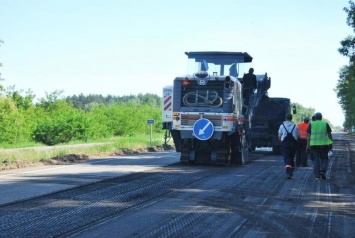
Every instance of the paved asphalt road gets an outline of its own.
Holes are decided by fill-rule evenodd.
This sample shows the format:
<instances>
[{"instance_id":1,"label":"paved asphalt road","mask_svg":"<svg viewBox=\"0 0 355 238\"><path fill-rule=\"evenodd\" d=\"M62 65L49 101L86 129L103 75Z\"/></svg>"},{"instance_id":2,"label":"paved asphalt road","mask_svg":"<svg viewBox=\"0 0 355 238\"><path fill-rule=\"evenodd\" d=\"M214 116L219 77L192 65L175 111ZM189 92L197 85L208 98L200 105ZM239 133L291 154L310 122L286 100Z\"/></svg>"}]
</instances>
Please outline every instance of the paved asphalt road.
<instances>
[{"instance_id":1,"label":"paved asphalt road","mask_svg":"<svg viewBox=\"0 0 355 238\"><path fill-rule=\"evenodd\" d=\"M330 237L355 237L355 172L355 139L343 134L337 134L335 142L335 155L330 161L326 180L315 180L311 167L296 168L294 176L291 180L286 179L281 155L276 156L266 152L253 154L253 160L242 166L183 166L178 163L178 152L160 152L93 160L78 164L50 166L0 172L0 237L165 237Z\"/></svg>"},{"instance_id":2,"label":"paved asphalt road","mask_svg":"<svg viewBox=\"0 0 355 238\"><path fill-rule=\"evenodd\" d=\"M179 154L171 151L169 152L155 152L144 154L124 156L111 157L103 159L95 159L76 164L43 166L39 167L34 167L23 169L0 171L0 205L31 198L50 193L79 186L136 172L140 172L150 170L170 164L179 162Z\"/></svg>"},{"instance_id":3,"label":"paved asphalt road","mask_svg":"<svg viewBox=\"0 0 355 238\"><path fill-rule=\"evenodd\" d=\"M153 152L145 154L111 157L100 159L95 159L75 164L61 165L56 165L36 167L4 171L0 171L0 205L1 205L40 196L46 194L104 180L136 172L140 172L179 162L179 154L173 151L168 152ZM347 135L341 133L336 135L337 139L341 140ZM349 148L355 151L354 141Z\"/></svg>"}]
</instances>

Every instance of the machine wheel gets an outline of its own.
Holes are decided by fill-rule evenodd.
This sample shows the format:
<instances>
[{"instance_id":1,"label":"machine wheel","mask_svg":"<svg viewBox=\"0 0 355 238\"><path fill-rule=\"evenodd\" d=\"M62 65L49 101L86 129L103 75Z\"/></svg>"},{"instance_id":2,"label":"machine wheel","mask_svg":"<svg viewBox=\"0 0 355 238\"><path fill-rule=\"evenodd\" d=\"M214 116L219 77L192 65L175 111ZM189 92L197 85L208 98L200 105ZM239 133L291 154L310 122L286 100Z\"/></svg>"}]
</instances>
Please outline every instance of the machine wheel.
<instances>
[{"instance_id":1,"label":"machine wheel","mask_svg":"<svg viewBox=\"0 0 355 238\"><path fill-rule=\"evenodd\" d=\"M180 158L180 162L183 164L187 164L189 161L189 149L182 149L181 151Z\"/></svg>"},{"instance_id":2,"label":"machine wheel","mask_svg":"<svg viewBox=\"0 0 355 238\"><path fill-rule=\"evenodd\" d=\"M229 150L231 148L227 147L229 148L225 148L217 151L217 164L226 165L230 164L230 162L229 155L230 157Z\"/></svg>"},{"instance_id":3,"label":"machine wheel","mask_svg":"<svg viewBox=\"0 0 355 238\"><path fill-rule=\"evenodd\" d=\"M180 141L181 151L180 158L180 162L183 164L188 164L190 160L190 156L191 149L189 140L185 139L181 139Z\"/></svg>"},{"instance_id":4,"label":"machine wheel","mask_svg":"<svg viewBox=\"0 0 355 238\"><path fill-rule=\"evenodd\" d=\"M249 148L251 148L251 151L255 151L256 150L256 146L253 145Z\"/></svg>"},{"instance_id":5,"label":"machine wheel","mask_svg":"<svg viewBox=\"0 0 355 238\"><path fill-rule=\"evenodd\" d=\"M248 160L249 162L249 158L250 152L249 143L245 134L243 134L241 142L242 147L241 148L241 159L240 164L243 164L247 162Z\"/></svg>"},{"instance_id":6,"label":"machine wheel","mask_svg":"<svg viewBox=\"0 0 355 238\"><path fill-rule=\"evenodd\" d=\"M188 157L189 163L190 164L195 164L195 161L196 157L195 159L196 151L195 150L191 150L189 153L189 159Z\"/></svg>"},{"instance_id":7,"label":"machine wheel","mask_svg":"<svg viewBox=\"0 0 355 238\"><path fill-rule=\"evenodd\" d=\"M242 145L240 135L236 132L230 136L230 145L231 151L230 160L231 164L236 164L241 165L242 163Z\"/></svg>"},{"instance_id":8,"label":"machine wheel","mask_svg":"<svg viewBox=\"0 0 355 238\"><path fill-rule=\"evenodd\" d=\"M211 154L211 161L215 162L215 160L216 162L218 158L217 151L212 151Z\"/></svg>"}]
</instances>

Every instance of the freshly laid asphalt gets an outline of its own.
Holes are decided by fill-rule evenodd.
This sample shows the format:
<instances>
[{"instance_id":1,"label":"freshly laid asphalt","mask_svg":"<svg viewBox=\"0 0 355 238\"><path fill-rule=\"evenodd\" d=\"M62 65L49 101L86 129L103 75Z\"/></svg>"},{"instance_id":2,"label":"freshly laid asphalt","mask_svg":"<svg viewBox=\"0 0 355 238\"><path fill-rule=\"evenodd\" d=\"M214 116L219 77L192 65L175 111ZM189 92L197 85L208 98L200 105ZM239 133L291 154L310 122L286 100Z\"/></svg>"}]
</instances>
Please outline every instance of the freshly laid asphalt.
<instances>
[{"instance_id":1,"label":"freshly laid asphalt","mask_svg":"<svg viewBox=\"0 0 355 238\"><path fill-rule=\"evenodd\" d=\"M88 160L84 162L74 164L58 165L54 165L4 171L0 171L0 206L18 201L24 200L59 191L101 181L107 179L125 175L136 172L141 172L151 170L163 166L179 162L179 154L172 151L164 152L153 152L145 154L111 157L99 159Z\"/></svg>"}]
</instances>

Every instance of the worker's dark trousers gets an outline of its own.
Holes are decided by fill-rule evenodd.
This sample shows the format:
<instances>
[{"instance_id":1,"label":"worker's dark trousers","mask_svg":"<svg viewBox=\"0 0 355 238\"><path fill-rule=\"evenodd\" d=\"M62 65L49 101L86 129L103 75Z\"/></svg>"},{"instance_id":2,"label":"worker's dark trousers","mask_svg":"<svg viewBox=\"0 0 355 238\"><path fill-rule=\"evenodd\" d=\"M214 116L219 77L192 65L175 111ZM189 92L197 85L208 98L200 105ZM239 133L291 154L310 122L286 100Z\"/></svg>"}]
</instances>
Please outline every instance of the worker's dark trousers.
<instances>
[{"instance_id":1,"label":"worker's dark trousers","mask_svg":"<svg viewBox=\"0 0 355 238\"><path fill-rule=\"evenodd\" d=\"M244 101L244 105L249 106L250 100L252 99L253 89L251 88L243 88L243 95Z\"/></svg>"},{"instance_id":2,"label":"worker's dark trousers","mask_svg":"<svg viewBox=\"0 0 355 238\"><path fill-rule=\"evenodd\" d=\"M292 175L294 166L294 159L296 152L296 147L293 145L286 142L281 142L282 152L283 157L287 175Z\"/></svg>"},{"instance_id":3,"label":"worker's dark trousers","mask_svg":"<svg viewBox=\"0 0 355 238\"><path fill-rule=\"evenodd\" d=\"M328 146L311 146L310 148L313 161L313 166L314 176L316 177L320 177L320 171L324 172L325 173L327 169L328 161L328 154L327 156L328 150Z\"/></svg>"},{"instance_id":4,"label":"worker's dark trousers","mask_svg":"<svg viewBox=\"0 0 355 238\"><path fill-rule=\"evenodd\" d=\"M307 166L307 152L306 154L307 140L305 139L298 139L297 142L296 159L296 166L300 166L305 167Z\"/></svg>"}]
</instances>

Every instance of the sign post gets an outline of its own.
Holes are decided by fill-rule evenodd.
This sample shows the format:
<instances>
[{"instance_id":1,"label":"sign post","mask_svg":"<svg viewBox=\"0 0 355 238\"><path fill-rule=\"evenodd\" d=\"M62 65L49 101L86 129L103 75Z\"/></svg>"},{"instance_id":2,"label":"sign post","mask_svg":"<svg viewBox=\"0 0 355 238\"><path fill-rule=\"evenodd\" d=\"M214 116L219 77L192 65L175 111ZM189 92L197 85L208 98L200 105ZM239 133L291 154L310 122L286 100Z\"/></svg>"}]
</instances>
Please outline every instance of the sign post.
<instances>
[{"instance_id":1,"label":"sign post","mask_svg":"<svg viewBox=\"0 0 355 238\"><path fill-rule=\"evenodd\" d=\"M150 124L150 146L152 146L152 126L154 123L154 119L148 119L147 122L147 124Z\"/></svg>"}]
</instances>

